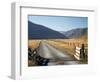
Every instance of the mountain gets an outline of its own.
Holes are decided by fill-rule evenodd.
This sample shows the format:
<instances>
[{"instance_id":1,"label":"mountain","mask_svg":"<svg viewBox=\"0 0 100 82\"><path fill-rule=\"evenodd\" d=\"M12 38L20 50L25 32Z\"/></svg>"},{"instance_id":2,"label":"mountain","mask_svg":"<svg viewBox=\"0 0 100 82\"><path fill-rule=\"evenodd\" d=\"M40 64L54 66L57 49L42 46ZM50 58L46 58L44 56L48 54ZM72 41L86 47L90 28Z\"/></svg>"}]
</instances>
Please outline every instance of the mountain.
<instances>
[{"instance_id":1,"label":"mountain","mask_svg":"<svg viewBox=\"0 0 100 82\"><path fill-rule=\"evenodd\" d=\"M51 29L45 26L36 24L29 21L28 22L28 38L31 39L65 39L66 37L66 36L57 31Z\"/></svg>"},{"instance_id":2,"label":"mountain","mask_svg":"<svg viewBox=\"0 0 100 82\"><path fill-rule=\"evenodd\" d=\"M75 28L77 29L73 29L66 32L65 31L59 32L63 34L70 39L73 38L74 39L75 38L79 38L87 34L88 30L87 28Z\"/></svg>"}]
</instances>

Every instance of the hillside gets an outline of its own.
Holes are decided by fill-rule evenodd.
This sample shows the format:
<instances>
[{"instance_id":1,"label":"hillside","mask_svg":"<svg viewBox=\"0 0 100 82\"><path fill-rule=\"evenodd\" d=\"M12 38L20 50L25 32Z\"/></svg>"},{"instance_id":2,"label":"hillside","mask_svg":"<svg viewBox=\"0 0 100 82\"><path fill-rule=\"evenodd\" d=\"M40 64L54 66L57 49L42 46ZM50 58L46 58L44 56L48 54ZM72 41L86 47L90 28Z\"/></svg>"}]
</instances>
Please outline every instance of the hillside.
<instances>
[{"instance_id":1,"label":"hillside","mask_svg":"<svg viewBox=\"0 0 100 82\"><path fill-rule=\"evenodd\" d=\"M76 28L78 29L74 29L67 31L60 32L70 39L74 38L72 39L74 39L82 37L87 34L88 30L87 28Z\"/></svg>"}]
</instances>

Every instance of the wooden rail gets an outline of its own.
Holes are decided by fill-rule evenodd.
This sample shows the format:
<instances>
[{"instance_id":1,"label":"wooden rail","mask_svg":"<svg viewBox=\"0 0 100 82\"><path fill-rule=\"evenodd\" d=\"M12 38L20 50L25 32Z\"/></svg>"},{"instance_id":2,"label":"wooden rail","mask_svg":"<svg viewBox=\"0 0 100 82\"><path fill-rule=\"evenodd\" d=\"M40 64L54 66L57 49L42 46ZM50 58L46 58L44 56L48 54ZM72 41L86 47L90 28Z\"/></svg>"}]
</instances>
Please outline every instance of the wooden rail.
<instances>
[{"instance_id":1,"label":"wooden rail","mask_svg":"<svg viewBox=\"0 0 100 82\"><path fill-rule=\"evenodd\" d=\"M87 57L88 50L87 47L83 46L85 45L83 43L81 47L76 46L75 51L74 57L78 60L87 60L88 55Z\"/></svg>"}]
</instances>

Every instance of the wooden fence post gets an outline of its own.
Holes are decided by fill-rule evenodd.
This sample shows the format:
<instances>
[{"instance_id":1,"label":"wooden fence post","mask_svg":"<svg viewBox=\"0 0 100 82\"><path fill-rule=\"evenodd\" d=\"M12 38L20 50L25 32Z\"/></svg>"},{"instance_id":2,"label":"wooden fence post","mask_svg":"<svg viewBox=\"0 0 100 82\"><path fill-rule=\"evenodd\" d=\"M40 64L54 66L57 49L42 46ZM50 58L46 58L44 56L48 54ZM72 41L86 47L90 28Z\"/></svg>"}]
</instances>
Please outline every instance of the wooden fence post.
<instances>
[{"instance_id":1,"label":"wooden fence post","mask_svg":"<svg viewBox=\"0 0 100 82\"><path fill-rule=\"evenodd\" d=\"M84 44L82 44L80 51L80 56L83 61L85 58L84 46Z\"/></svg>"}]
</instances>

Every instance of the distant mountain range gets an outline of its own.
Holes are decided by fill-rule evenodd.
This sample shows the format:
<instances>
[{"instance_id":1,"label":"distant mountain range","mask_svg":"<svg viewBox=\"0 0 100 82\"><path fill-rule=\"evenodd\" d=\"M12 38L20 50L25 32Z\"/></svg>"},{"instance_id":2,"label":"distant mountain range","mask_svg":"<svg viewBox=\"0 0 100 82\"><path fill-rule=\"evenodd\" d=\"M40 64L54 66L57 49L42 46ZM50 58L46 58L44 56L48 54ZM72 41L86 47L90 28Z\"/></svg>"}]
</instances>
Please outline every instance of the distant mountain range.
<instances>
[{"instance_id":1,"label":"distant mountain range","mask_svg":"<svg viewBox=\"0 0 100 82\"><path fill-rule=\"evenodd\" d=\"M59 33L61 33L70 39L71 38L80 38L85 35L87 35L88 29L86 28L76 28L78 29L74 29L67 31L63 31Z\"/></svg>"},{"instance_id":2,"label":"distant mountain range","mask_svg":"<svg viewBox=\"0 0 100 82\"><path fill-rule=\"evenodd\" d=\"M48 27L41 25L35 24L29 21L28 22L28 38L31 39L56 39L54 38L59 39L61 38L62 39L68 38L67 37L59 32L48 28Z\"/></svg>"},{"instance_id":3,"label":"distant mountain range","mask_svg":"<svg viewBox=\"0 0 100 82\"><path fill-rule=\"evenodd\" d=\"M74 29L67 31L59 32L51 29L45 26L33 23L29 21L28 22L28 38L31 39L66 39L70 38L68 39L73 38L79 38L85 35L86 33L87 35L87 30L89 29L85 28L80 28Z\"/></svg>"}]
</instances>

